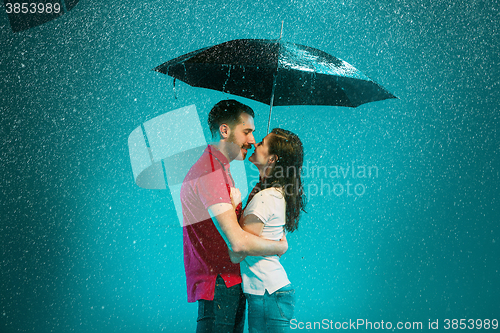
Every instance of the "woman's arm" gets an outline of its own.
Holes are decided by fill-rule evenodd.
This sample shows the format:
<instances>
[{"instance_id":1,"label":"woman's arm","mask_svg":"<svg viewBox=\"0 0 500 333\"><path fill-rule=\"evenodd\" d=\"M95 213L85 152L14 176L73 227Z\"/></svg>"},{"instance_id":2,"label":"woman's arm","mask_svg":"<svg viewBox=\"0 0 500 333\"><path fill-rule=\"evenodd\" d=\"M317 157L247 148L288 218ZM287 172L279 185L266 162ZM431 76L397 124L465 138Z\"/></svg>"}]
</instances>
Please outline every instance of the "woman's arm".
<instances>
[{"instance_id":1,"label":"woman's arm","mask_svg":"<svg viewBox=\"0 0 500 333\"><path fill-rule=\"evenodd\" d=\"M230 199L234 210L236 210L237 206L242 202L241 199L241 193L237 188L231 187L230 192Z\"/></svg>"},{"instance_id":2,"label":"woman's arm","mask_svg":"<svg viewBox=\"0 0 500 333\"><path fill-rule=\"evenodd\" d=\"M262 233L264 227L264 223L260 218L253 214L249 214L241 218L239 223L243 230L260 237Z\"/></svg>"}]
</instances>

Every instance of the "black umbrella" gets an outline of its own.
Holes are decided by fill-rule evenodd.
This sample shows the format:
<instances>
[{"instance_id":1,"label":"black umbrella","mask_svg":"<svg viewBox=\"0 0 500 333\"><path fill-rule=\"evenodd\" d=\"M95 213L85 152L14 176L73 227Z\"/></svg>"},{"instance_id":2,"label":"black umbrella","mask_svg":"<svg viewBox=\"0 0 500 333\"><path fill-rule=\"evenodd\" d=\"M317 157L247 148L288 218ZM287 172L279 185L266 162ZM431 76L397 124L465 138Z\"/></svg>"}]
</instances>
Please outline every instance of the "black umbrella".
<instances>
[{"instance_id":1,"label":"black umbrella","mask_svg":"<svg viewBox=\"0 0 500 333\"><path fill-rule=\"evenodd\" d=\"M272 106L299 105L324 105L356 107L362 104L396 97L348 63L318 49L279 40L251 39L238 39L198 50L176 58L158 66L154 70L171 76L195 87L203 87L253 99Z\"/></svg>"}]
</instances>

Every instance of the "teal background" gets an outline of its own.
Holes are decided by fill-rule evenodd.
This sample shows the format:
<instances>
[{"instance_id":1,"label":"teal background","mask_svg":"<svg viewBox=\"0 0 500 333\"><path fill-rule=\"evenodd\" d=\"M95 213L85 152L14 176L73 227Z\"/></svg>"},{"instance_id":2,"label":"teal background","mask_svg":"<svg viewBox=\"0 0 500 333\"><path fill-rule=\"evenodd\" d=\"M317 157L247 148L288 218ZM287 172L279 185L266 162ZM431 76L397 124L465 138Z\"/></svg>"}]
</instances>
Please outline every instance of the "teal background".
<instances>
[{"instance_id":1,"label":"teal background","mask_svg":"<svg viewBox=\"0 0 500 333\"><path fill-rule=\"evenodd\" d=\"M182 106L196 104L203 126L210 108L221 99L234 97L178 83L175 91L170 77L151 71L157 65L185 53L236 38L277 38L284 20L283 40L319 48L352 64L400 98L367 104L354 109L337 107L274 107L272 125L295 131L304 142L307 162L316 166L377 166L378 177L334 179L322 175L304 179L310 190L322 182L362 183L366 190L362 196L326 193L311 196L299 230L288 237L290 248L282 260L297 293L296 319L305 323L327 319L336 322L364 319L374 322L422 322L426 330L429 320L439 320L440 331L444 331L444 319L500 319L499 236L499 175L500 5L497 1L465 0L339 1L103 1L81 0L73 10L52 22L15 34L10 29L7 14L0 14L0 93L1 187L0 332L194 332L197 306L187 302L182 256L182 230L176 226L175 210L168 192L141 189L135 186L126 143L130 132L145 121ZM256 110L257 140L265 136L269 106L236 97ZM249 175L255 171L247 164Z\"/></svg>"}]
</instances>

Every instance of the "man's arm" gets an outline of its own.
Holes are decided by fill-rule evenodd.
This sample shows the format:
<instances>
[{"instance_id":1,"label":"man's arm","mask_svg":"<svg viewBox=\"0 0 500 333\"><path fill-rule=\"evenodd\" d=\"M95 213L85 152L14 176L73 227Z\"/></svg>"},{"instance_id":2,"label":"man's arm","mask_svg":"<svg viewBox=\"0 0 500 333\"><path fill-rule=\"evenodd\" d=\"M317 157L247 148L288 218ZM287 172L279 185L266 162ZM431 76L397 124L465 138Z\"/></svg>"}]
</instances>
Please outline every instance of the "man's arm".
<instances>
[{"instance_id":1,"label":"man's arm","mask_svg":"<svg viewBox=\"0 0 500 333\"><path fill-rule=\"evenodd\" d=\"M288 247L286 238L279 241L266 240L243 230L238 223L237 218L232 205L228 203L221 203L210 206L208 209L219 232L225 241L229 249L239 255L261 256L282 255L287 251Z\"/></svg>"},{"instance_id":2,"label":"man's arm","mask_svg":"<svg viewBox=\"0 0 500 333\"><path fill-rule=\"evenodd\" d=\"M244 216L240 218L239 223L243 230L252 234L260 237L264 228L264 224L262 220L253 214L249 214ZM238 254L233 252L229 249L229 254L230 258L233 263L238 263L244 260L246 256L242 254Z\"/></svg>"}]
</instances>

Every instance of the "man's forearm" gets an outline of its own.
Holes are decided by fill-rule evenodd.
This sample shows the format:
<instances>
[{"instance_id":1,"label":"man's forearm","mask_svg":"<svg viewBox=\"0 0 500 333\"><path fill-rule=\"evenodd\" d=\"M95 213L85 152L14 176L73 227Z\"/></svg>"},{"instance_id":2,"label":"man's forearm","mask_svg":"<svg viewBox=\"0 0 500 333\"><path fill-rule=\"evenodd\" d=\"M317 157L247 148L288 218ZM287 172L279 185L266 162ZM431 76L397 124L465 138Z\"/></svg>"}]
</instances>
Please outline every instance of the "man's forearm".
<instances>
[{"instance_id":1,"label":"man's forearm","mask_svg":"<svg viewBox=\"0 0 500 333\"><path fill-rule=\"evenodd\" d=\"M230 250L228 250L230 259L232 263L237 264L244 260L246 256L242 254L237 254L234 252Z\"/></svg>"},{"instance_id":2,"label":"man's forearm","mask_svg":"<svg viewBox=\"0 0 500 333\"><path fill-rule=\"evenodd\" d=\"M215 218L213 219L216 226L231 251L241 255L262 256L281 255L285 253L288 248L287 240L275 241L267 240L247 232L242 229L238 223L236 216L231 205L230 208L218 214L212 214Z\"/></svg>"},{"instance_id":3,"label":"man's forearm","mask_svg":"<svg viewBox=\"0 0 500 333\"><path fill-rule=\"evenodd\" d=\"M287 241L276 241L264 239L249 233L242 230L243 234L244 233L242 241L238 242L239 243L234 252L241 255L254 256L262 256L281 255L285 253L288 247Z\"/></svg>"}]
</instances>

